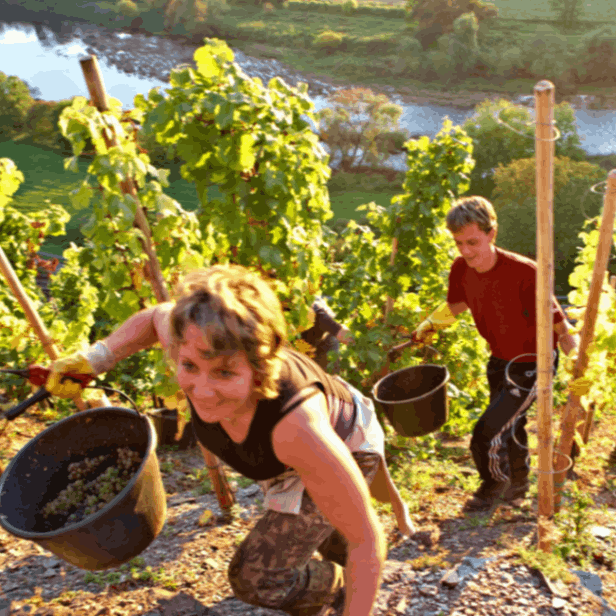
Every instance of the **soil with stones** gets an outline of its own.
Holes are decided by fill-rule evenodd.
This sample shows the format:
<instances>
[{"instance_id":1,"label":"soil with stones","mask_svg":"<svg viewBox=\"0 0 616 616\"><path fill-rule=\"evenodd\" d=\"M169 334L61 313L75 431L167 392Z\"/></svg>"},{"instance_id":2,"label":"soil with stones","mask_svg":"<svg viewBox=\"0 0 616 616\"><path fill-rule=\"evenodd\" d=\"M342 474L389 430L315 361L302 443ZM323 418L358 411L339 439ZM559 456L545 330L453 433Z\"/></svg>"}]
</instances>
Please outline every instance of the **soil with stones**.
<instances>
[{"instance_id":1,"label":"soil with stones","mask_svg":"<svg viewBox=\"0 0 616 616\"><path fill-rule=\"evenodd\" d=\"M584 454L592 463L578 467L577 485L593 496L596 544L591 563L566 583L552 580L521 562L516 555L520 546L533 545L536 533L536 503L530 499L519 509L499 507L489 515L470 517L461 511L468 494L448 482L436 483L429 497L418 503L409 502L418 531L412 539L402 537L395 528L393 516L384 510L378 512L389 539L389 553L373 616L415 615L419 616L476 615L615 616L616 600L616 468L607 462L616 430L610 427L608 436L599 431L592 455ZM234 599L225 572L234 550L262 513L260 488L233 473L229 474L238 502L234 519L224 519L213 495L204 491L205 464L197 449L178 451L168 447L159 449L159 459L167 495L168 515L162 532L141 555L123 567L92 573L73 567L41 547L0 530L0 616L18 615L57 616L182 616L282 616L281 612L251 606ZM14 420L2 434L0 463L4 468L10 458L45 426L32 413ZM465 442L442 442L463 452L456 460L473 473ZM571 562L572 572L581 567Z\"/></svg>"}]
</instances>

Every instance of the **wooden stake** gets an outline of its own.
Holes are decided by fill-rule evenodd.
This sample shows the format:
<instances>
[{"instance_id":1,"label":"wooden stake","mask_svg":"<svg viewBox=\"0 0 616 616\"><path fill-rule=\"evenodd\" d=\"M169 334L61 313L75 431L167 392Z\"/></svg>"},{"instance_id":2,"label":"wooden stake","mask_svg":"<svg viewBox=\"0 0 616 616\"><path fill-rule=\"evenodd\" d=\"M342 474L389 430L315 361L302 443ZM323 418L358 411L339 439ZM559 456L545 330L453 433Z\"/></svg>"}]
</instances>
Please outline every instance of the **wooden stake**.
<instances>
[{"instance_id":1,"label":"wooden stake","mask_svg":"<svg viewBox=\"0 0 616 616\"><path fill-rule=\"evenodd\" d=\"M593 339L599 304L600 296L606 276L606 270L612 244L612 239L616 209L616 169L609 172L605 197L597 251L583 323L577 360L571 378L576 379L584 375L588 360L587 354L588 348ZM560 440L558 446L558 451L568 454L571 452L576 424L579 411L581 405L580 398L570 393L562 415ZM555 505L559 509L566 475L567 460L559 455L555 463L558 471L555 476Z\"/></svg>"},{"instance_id":2,"label":"wooden stake","mask_svg":"<svg viewBox=\"0 0 616 616\"><path fill-rule=\"evenodd\" d=\"M121 183L122 192L131 196L137 203L134 225L142 231L144 237L142 243L149 260L149 269L151 276L151 283L158 302L163 303L170 299L151 237L151 233L147 219L138 199L136 185L131 177ZM108 101L102 77L96 56L90 56L79 61L80 63L92 102L100 112L108 111ZM228 509L235 503L235 498L217 457L206 449L201 447L207 468L220 505L222 509ZM103 133L107 147L117 146L117 140L113 131Z\"/></svg>"},{"instance_id":3,"label":"wooden stake","mask_svg":"<svg viewBox=\"0 0 616 616\"><path fill-rule=\"evenodd\" d=\"M153 289L158 302L163 303L170 299L152 242L150 228L145 214L138 200L136 184L132 178L128 178L120 183L123 193L131 196L137 204L134 225L143 232L142 244L149 261L149 269ZM82 69L92 102L99 112L108 111L109 107L102 77L96 56L90 56L80 60ZM116 135L111 131L104 131L103 134L107 147L112 147L117 145Z\"/></svg>"},{"instance_id":4,"label":"wooden stake","mask_svg":"<svg viewBox=\"0 0 616 616\"><path fill-rule=\"evenodd\" d=\"M548 81L541 81L534 87L536 116L536 185L537 207L537 268L536 301L537 323L537 417L538 429L539 485L538 520L548 520L553 516L552 433L552 382L553 360L553 316L552 311L553 289L553 194L554 134L553 118L554 98L554 85ZM538 524L538 544L541 551L549 551L551 547L551 538L544 524Z\"/></svg>"},{"instance_id":5,"label":"wooden stake","mask_svg":"<svg viewBox=\"0 0 616 616\"><path fill-rule=\"evenodd\" d=\"M50 335L27 294L2 248L0 246L0 268L15 297L23 309L28 321L33 328L45 351L52 361L58 359L60 355ZM72 399L79 410L83 410L87 408L86 403L79 397Z\"/></svg>"}]
</instances>

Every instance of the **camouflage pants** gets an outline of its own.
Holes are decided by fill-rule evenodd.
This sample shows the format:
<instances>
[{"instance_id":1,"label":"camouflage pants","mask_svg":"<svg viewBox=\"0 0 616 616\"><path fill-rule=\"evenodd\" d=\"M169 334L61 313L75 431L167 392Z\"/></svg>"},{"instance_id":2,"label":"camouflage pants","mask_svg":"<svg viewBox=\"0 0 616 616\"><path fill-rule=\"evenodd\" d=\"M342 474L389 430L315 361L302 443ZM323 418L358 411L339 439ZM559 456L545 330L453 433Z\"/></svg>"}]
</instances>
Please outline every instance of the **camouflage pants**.
<instances>
[{"instance_id":1,"label":"camouflage pants","mask_svg":"<svg viewBox=\"0 0 616 616\"><path fill-rule=\"evenodd\" d=\"M229 569L229 579L236 596L243 601L250 604L284 611L293 616L311 616L317 614L324 605L329 605L341 596L344 584L343 567L346 561L346 541L317 508L308 493L304 492L301 509L298 514L281 513L270 510L265 513L239 547L232 560ZM371 483L378 469L380 458L379 454L358 452L353 455L367 482ZM325 557L323 561L312 557L316 549Z\"/></svg>"}]
</instances>

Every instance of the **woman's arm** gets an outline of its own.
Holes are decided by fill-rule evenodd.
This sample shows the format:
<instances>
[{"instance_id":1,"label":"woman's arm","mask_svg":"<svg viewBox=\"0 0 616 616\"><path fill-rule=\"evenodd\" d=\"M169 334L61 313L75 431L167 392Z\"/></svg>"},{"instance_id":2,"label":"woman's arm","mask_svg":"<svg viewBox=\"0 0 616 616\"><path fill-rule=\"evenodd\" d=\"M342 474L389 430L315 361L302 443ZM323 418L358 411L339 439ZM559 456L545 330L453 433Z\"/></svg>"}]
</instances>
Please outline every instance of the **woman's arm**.
<instances>
[{"instance_id":1,"label":"woman's arm","mask_svg":"<svg viewBox=\"0 0 616 616\"><path fill-rule=\"evenodd\" d=\"M371 503L367 484L351 453L334 431L329 422L324 394L319 394L309 399L282 419L276 426L272 435L273 449L280 461L294 468L300 476L305 487L319 509L348 541L348 553L346 569L347 591L344 616L369 616L380 584L380 576L386 553L386 543L383 531Z\"/></svg>"},{"instance_id":2,"label":"woman's arm","mask_svg":"<svg viewBox=\"0 0 616 616\"><path fill-rule=\"evenodd\" d=\"M104 341L109 350L113 353L117 362L139 351L160 343L166 350L170 345L170 314L174 303L168 302L141 311L132 316L110 335Z\"/></svg>"},{"instance_id":3,"label":"woman's arm","mask_svg":"<svg viewBox=\"0 0 616 616\"><path fill-rule=\"evenodd\" d=\"M170 338L170 314L173 304L165 303L139 312L131 317L103 341L99 341L84 351L80 351L54 361L50 367L50 372L45 385L48 391L55 396L73 398L80 394L81 385L63 377L70 372L96 375L109 371L119 361L141 350L160 342L164 348L169 348Z\"/></svg>"}]
</instances>

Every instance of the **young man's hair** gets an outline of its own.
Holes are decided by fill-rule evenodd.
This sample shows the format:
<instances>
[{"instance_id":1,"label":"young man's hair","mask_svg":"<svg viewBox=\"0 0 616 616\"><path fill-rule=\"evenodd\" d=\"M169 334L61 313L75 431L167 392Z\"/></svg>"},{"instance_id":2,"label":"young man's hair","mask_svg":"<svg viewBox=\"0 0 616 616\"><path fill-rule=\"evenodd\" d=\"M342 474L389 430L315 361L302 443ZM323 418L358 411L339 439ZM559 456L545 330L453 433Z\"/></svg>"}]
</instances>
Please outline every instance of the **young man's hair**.
<instances>
[{"instance_id":1,"label":"young man's hair","mask_svg":"<svg viewBox=\"0 0 616 616\"><path fill-rule=\"evenodd\" d=\"M282 363L282 348L286 341L286 324L279 299L266 281L257 274L241 266L235 265L216 265L204 270L196 270L188 274L175 289L176 303L171 313L172 348L176 350L183 340L186 329L192 324L196 325L203 333L205 343L216 352L244 351L255 373L257 385L255 390L265 398L275 398L278 394L277 383Z\"/></svg>"},{"instance_id":2,"label":"young man's hair","mask_svg":"<svg viewBox=\"0 0 616 616\"><path fill-rule=\"evenodd\" d=\"M450 232L457 233L469 224L476 223L479 229L488 234L493 228L497 233L498 227L496 214L492 205L487 199L479 196L463 197L455 201L452 207L447 214L446 223Z\"/></svg>"}]
</instances>

